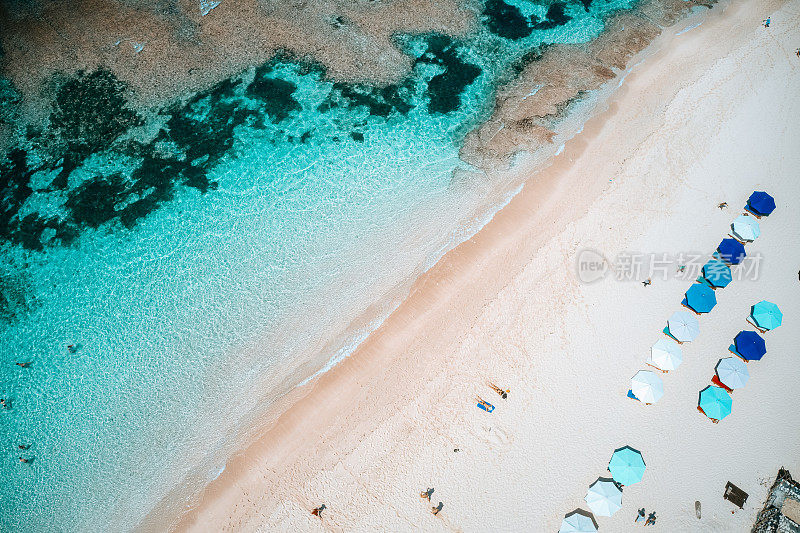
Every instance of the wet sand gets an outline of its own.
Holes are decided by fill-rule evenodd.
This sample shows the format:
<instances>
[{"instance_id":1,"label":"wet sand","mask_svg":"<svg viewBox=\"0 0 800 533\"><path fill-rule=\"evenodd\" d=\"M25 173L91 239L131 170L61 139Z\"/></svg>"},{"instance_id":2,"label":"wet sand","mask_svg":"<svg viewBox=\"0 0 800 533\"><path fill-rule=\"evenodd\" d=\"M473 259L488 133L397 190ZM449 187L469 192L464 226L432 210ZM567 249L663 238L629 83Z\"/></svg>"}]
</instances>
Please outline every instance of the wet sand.
<instances>
[{"instance_id":1,"label":"wet sand","mask_svg":"<svg viewBox=\"0 0 800 533\"><path fill-rule=\"evenodd\" d=\"M604 112L591 119L546 169L535 173L521 163L508 172L529 172L525 189L471 240L456 248L418 281L402 306L349 358L316 381L285 398L276 411L285 411L255 444L232 459L188 515L167 517L156 512L139 529L149 530L180 519L178 530L526 530L556 530L564 514L581 505L588 485L603 474L612 450L627 443L643 452L648 469L642 482L625 490L622 510L611 518L597 518L603 531L625 531L639 506L658 511L661 526L673 531L745 531L750 527L778 467L800 469L800 441L792 387L800 377L791 349L800 339L792 317L800 315L800 296L796 279L800 250L797 243L798 211L791 206L800 195L797 177L800 100L792 89L800 68L793 53L798 38L798 2L736 2L691 30L699 20L690 19L663 33L650 48L629 60L635 67ZM676 310L691 279L669 279L649 287L607 279L589 286L577 282L574 266L580 249L599 249L610 258L623 251L711 253L751 192L758 188L778 198L778 210L762 223L762 236L747 248L767 256L757 280L737 281L718 294L719 306L701 321L701 337L684 348L684 365L664 377L666 396L649 408L625 397L629 378L641 368L667 317ZM711 381L714 366L737 331L745 328L749 306L763 298L779 303L785 314L784 325L767 336L769 352L763 361L750 364L751 382L734 393L734 413L716 426L696 411L697 393ZM745 509L739 512L720 497L728 479L751 493ZM418 492L432 486L445 509L434 518ZM491 415L475 409L476 393L498 405ZM512 390L504 402L484 384L489 379ZM309 512L322 502L328 506L321 521ZM703 520L694 518L694 500L703 502ZM759 21L771 14L773 27L765 31ZM715 209L721 200L731 203L728 210Z\"/></svg>"}]
</instances>

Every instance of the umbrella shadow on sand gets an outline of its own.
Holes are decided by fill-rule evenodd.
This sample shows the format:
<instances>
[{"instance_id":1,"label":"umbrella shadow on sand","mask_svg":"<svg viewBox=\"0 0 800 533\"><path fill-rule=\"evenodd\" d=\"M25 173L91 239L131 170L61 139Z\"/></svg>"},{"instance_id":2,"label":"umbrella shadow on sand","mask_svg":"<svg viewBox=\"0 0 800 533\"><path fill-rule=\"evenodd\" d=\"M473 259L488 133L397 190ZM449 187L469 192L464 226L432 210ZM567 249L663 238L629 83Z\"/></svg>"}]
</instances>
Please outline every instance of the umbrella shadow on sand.
<instances>
[{"instance_id":1,"label":"umbrella shadow on sand","mask_svg":"<svg viewBox=\"0 0 800 533\"><path fill-rule=\"evenodd\" d=\"M570 521L570 518L575 517L582 517L586 519L590 520L596 531L599 527L592 513L579 508L563 516L565 521L574 522L578 522L574 519ZM582 521L584 520L578 519Z\"/></svg>"}]
</instances>

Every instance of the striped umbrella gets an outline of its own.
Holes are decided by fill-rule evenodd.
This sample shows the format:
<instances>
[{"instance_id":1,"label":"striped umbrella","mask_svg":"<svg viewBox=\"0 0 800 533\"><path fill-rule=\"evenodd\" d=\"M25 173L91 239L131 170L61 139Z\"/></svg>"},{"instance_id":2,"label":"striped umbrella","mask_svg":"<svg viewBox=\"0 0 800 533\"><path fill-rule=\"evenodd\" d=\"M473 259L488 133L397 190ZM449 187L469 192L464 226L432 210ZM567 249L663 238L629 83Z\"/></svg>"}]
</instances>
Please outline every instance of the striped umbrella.
<instances>
[{"instance_id":1,"label":"striped umbrella","mask_svg":"<svg viewBox=\"0 0 800 533\"><path fill-rule=\"evenodd\" d=\"M728 392L719 387L713 386L708 386L700 392L699 406L708 418L717 420L721 420L728 416L731 412L732 404L732 399Z\"/></svg>"},{"instance_id":2,"label":"striped umbrella","mask_svg":"<svg viewBox=\"0 0 800 533\"><path fill-rule=\"evenodd\" d=\"M737 357L729 357L720 359L715 369L720 382L731 389L735 389L743 387L749 379L749 372L746 363Z\"/></svg>"},{"instance_id":3,"label":"striped umbrella","mask_svg":"<svg viewBox=\"0 0 800 533\"><path fill-rule=\"evenodd\" d=\"M589 488L585 500L595 516L611 516L622 507L622 492L611 479L599 478Z\"/></svg>"},{"instance_id":4,"label":"striped umbrella","mask_svg":"<svg viewBox=\"0 0 800 533\"><path fill-rule=\"evenodd\" d=\"M699 333L699 324L696 318L690 313L686 311L678 311L673 314L668 321L668 330L670 335L680 342L685 342L692 341Z\"/></svg>"},{"instance_id":5,"label":"striped umbrella","mask_svg":"<svg viewBox=\"0 0 800 533\"><path fill-rule=\"evenodd\" d=\"M760 233L760 226L757 220L753 216L739 215L733 222L731 226L733 235L739 238L740 240L750 242L759 237Z\"/></svg>"},{"instance_id":6,"label":"striped umbrella","mask_svg":"<svg viewBox=\"0 0 800 533\"><path fill-rule=\"evenodd\" d=\"M682 363L682 351L679 345L667 339L661 338L651 348L651 354L648 360L648 363L664 371L674 370Z\"/></svg>"},{"instance_id":7,"label":"striped umbrella","mask_svg":"<svg viewBox=\"0 0 800 533\"><path fill-rule=\"evenodd\" d=\"M776 304L765 300L764 300L754 305L751 309L751 318L760 329L769 330L779 327L782 323L782 313Z\"/></svg>"},{"instance_id":8,"label":"striped umbrella","mask_svg":"<svg viewBox=\"0 0 800 533\"><path fill-rule=\"evenodd\" d=\"M626 445L625 447L615 450L610 461L608 468L611 473L614 480L624 486L628 486L641 481L643 475L646 467L644 461L640 452Z\"/></svg>"}]
</instances>

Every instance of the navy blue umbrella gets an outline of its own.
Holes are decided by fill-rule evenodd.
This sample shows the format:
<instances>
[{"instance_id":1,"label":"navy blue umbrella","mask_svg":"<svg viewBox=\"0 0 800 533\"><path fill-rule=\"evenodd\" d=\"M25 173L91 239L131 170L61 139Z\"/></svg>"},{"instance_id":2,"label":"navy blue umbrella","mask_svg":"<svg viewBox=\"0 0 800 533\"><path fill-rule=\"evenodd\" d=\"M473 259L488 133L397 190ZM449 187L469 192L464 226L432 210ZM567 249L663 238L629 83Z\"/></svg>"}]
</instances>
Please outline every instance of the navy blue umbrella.
<instances>
[{"instance_id":1,"label":"navy blue umbrella","mask_svg":"<svg viewBox=\"0 0 800 533\"><path fill-rule=\"evenodd\" d=\"M717 250L721 259L732 265L736 265L742 262L743 259L746 255L744 245L735 239L729 238L724 238L721 242Z\"/></svg>"},{"instance_id":2,"label":"navy blue umbrella","mask_svg":"<svg viewBox=\"0 0 800 533\"><path fill-rule=\"evenodd\" d=\"M765 340L758 334L752 331L740 331L736 336L734 340L734 344L737 352L747 361L754 360L760 360L766 352Z\"/></svg>"},{"instance_id":3,"label":"navy blue umbrella","mask_svg":"<svg viewBox=\"0 0 800 533\"><path fill-rule=\"evenodd\" d=\"M761 191L754 191L748 199L747 207L750 211L760 216L767 216L773 212L776 207L776 205L773 197L765 192Z\"/></svg>"}]
</instances>

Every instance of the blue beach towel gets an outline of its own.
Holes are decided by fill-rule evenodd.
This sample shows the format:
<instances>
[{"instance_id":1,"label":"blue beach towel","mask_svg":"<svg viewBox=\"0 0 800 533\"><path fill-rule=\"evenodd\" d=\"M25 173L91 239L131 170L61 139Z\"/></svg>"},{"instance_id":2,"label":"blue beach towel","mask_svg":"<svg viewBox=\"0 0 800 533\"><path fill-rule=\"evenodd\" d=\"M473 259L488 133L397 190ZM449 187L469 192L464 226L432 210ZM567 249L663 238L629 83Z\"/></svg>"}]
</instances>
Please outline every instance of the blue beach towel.
<instances>
[{"instance_id":1,"label":"blue beach towel","mask_svg":"<svg viewBox=\"0 0 800 533\"><path fill-rule=\"evenodd\" d=\"M480 403L478 403L477 406L481 409L488 412L489 413L494 412L492 411L496 408L491 404L487 404L490 406L488 408L484 405Z\"/></svg>"}]
</instances>

